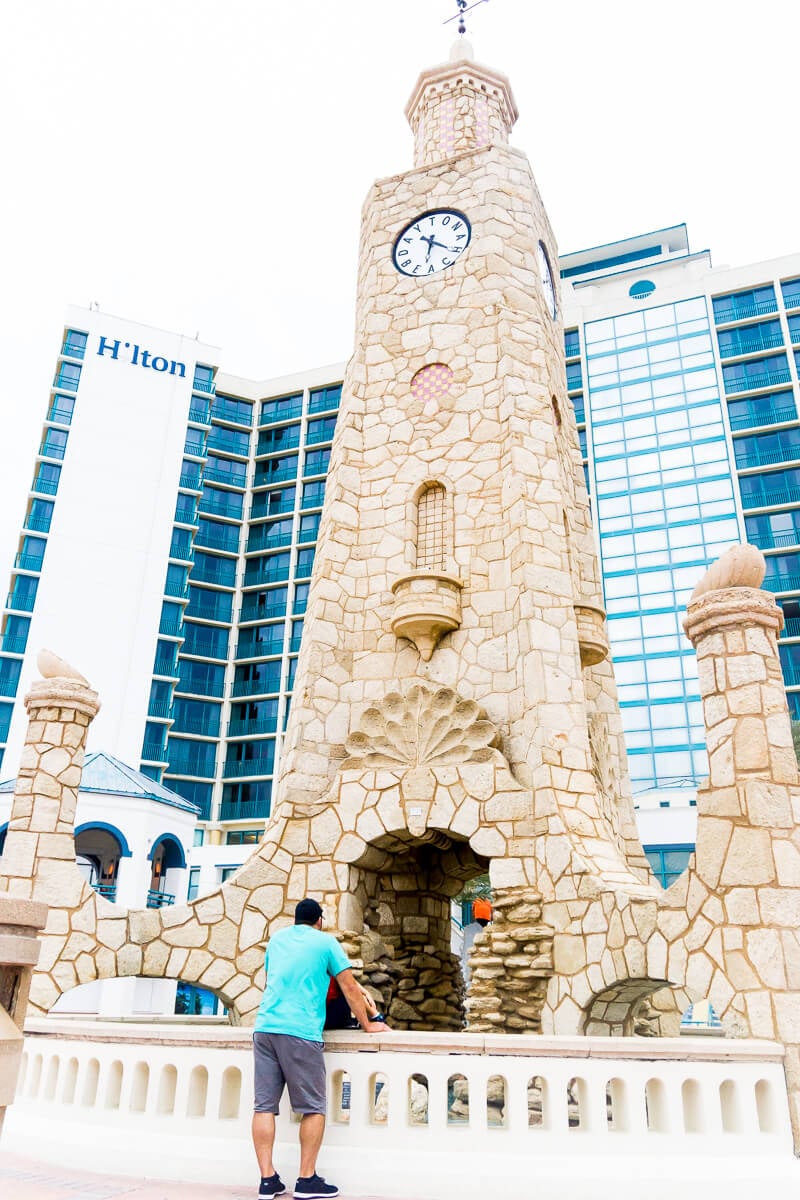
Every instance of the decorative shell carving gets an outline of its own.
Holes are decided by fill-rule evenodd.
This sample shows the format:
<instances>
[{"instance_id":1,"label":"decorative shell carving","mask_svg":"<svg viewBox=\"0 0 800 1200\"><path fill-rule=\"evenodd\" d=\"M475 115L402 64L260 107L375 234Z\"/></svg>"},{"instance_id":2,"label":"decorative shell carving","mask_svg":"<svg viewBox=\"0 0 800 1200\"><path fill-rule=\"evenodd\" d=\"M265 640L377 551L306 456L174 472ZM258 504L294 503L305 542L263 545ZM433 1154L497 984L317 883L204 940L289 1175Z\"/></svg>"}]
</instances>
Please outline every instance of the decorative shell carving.
<instances>
[{"instance_id":1,"label":"decorative shell carving","mask_svg":"<svg viewBox=\"0 0 800 1200\"><path fill-rule=\"evenodd\" d=\"M88 681L73 667L50 650L43 648L37 656L37 666L42 677L46 679L55 678L61 678L70 679L87 687L89 686Z\"/></svg>"},{"instance_id":2,"label":"decorative shell carving","mask_svg":"<svg viewBox=\"0 0 800 1200\"><path fill-rule=\"evenodd\" d=\"M696 600L701 596L711 591L722 589L740 587L760 588L766 572L766 562L763 554L758 548L748 543L733 545L714 563L710 566L695 588L690 601Z\"/></svg>"},{"instance_id":3,"label":"decorative shell carving","mask_svg":"<svg viewBox=\"0 0 800 1200\"><path fill-rule=\"evenodd\" d=\"M413 685L406 693L392 692L362 714L358 729L347 738L346 748L350 757L342 764L345 769L367 768L392 770L490 761L500 740L499 732L476 702L460 699L452 689Z\"/></svg>"}]
</instances>

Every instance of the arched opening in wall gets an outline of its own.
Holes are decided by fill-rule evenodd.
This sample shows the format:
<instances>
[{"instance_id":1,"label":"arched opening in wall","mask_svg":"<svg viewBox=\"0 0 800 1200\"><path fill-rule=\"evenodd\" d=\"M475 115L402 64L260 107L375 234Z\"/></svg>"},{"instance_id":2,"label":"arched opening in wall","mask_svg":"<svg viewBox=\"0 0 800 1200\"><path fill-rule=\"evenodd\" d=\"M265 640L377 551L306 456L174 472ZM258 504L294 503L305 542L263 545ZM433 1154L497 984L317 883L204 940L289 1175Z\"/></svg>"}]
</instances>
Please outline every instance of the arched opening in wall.
<instances>
[{"instance_id":1,"label":"arched opening in wall","mask_svg":"<svg viewBox=\"0 0 800 1200\"><path fill-rule=\"evenodd\" d=\"M417 499L416 530L416 570L446 571L452 544L450 531L449 513L446 488L437 482L432 482L424 486Z\"/></svg>"},{"instance_id":2,"label":"arched opening in wall","mask_svg":"<svg viewBox=\"0 0 800 1200\"><path fill-rule=\"evenodd\" d=\"M677 1036L680 1030L681 1012L689 1000L680 989L673 989L666 981L644 978L620 980L593 997L584 1008L583 1032L588 1035L601 1036L640 1036L644 1037Z\"/></svg>"},{"instance_id":3,"label":"arched opening in wall","mask_svg":"<svg viewBox=\"0 0 800 1200\"><path fill-rule=\"evenodd\" d=\"M179 839L171 833L166 833L155 839L147 858L151 863L151 876L147 896L147 907L160 908L174 904L180 891L187 864L185 851Z\"/></svg>"},{"instance_id":4,"label":"arched opening in wall","mask_svg":"<svg viewBox=\"0 0 800 1200\"><path fill-rule=\"evenodd\" d=\"M465 992L460 953L460 912L453 902L468 881L488 872L488 860L476 854L463 837L428 828L418 837L405 830L379 837L354 866L351 889L363 911L362 958L365 964L362 979L395 1029L461 1031L465 1021ZM414 820L415 804L408 804L409 817Z\"/></svg>"},{"instance_id":5,"label":"arched opening in wall","mask_svg":"<svg viewBox=\"0 0 800 1200\"><path fill-rule=\"evenodd\" d=\"M145 1018L182 1016L190 1023L195 1018L201 1018L206 1025L214 1017L220 1023L229 1023L233 1017L225 1003L225 999L212 990L198 984L172 978L154 978L138 976L102 979L75 986L59 996L52 1008L52 1013L98 1016L108 1019Z\"/></svg>"},{"instance_id":6,"label":"arched opening in wall","mask_svg":"<svg viewBox=\"0 0 800 1200\"><path fill-rule=\"evenodd\" d=\"M88 884L100 895L112 902L116 901L120 863L123 858L130 857L131 853L123 833L112 825L102 822L90 822L77 827L75 831L75 843L76 865Z\"/></svg>"}]
</instances>

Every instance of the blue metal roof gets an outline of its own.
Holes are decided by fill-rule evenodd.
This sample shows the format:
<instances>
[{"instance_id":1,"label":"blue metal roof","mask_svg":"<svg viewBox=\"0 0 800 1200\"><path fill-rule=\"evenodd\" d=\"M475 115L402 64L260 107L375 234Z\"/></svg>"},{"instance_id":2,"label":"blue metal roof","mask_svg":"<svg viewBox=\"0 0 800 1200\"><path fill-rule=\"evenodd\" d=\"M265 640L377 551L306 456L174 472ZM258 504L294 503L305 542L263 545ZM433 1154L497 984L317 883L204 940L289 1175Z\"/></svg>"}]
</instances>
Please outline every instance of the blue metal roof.
<instances>
[{"instance_id":1,"label":"blue metal roof","mask_svg":"<svg viewBox=\"0 0 800 1200\"><path fill-rule=\"evenodd\" d=\"M102 750L85 756L79 792L132 796L155 801L196 815L199 811L199 807ZM12 779L0 784L0 794L14 791L16 780Z\"/></svg>"}]
</instances>

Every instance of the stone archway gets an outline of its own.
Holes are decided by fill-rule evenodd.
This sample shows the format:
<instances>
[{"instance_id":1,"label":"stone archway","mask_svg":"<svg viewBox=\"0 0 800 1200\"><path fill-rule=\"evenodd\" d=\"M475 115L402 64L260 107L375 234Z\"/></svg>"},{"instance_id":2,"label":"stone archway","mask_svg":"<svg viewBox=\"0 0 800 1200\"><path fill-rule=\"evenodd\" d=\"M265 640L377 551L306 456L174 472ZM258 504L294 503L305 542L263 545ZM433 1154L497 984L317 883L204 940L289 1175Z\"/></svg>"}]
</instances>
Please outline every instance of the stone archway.
<instances>
[{"instance_id":1,"label":"stone archway","mask_svg":"<svg viewBox=\"0 0 800 1200\"><path fill-rule=\"evenodd\" d=\"M666 980L643 977L620 980L594 995L585 1006L582 1032L587 1035L602 1036L678 1036L681 1015L691 1002L691 998L684 988L675 988Z\"/></svg>"},{"instance_id":2,"label":"stone archway","mask_svg":"<svg viewBox=\"0 0 800 1200\"><path fill-rule=\"evenodd\" d=\"M379 837L352 866L353 893L363 917L363 934L352 936L354 957L362 963L361 976L396 1028L459 1031L465 1023L464 988L460 960L451 948L451 902L467 881L487 872L490 861L474 851L466 839L429 828L418 837L405 830Z\"/></svg>"}]
</instances>

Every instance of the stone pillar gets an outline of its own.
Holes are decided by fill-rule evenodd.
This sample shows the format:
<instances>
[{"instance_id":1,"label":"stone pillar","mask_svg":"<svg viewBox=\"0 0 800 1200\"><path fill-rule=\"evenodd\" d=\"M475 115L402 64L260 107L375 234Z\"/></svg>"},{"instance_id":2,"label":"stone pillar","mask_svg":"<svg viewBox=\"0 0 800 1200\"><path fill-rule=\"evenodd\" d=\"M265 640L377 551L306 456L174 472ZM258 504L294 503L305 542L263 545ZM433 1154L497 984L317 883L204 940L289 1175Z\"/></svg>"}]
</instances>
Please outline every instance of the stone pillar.
<instances>
[{"instance_id":1,"label":"stone pillar","mask_svg":"<svg viewBox=\"0 0 800 1200\"><path fill-rule=\"evenodd\" d=\"M6 1109L14 1097L22 1055L23 1037L22 1029L27 1004L32 972L39 955L38 931L43 928L47 915L46 905L0 895L0 1132Z\"/></svg>"},{"instance_id":2,"label":"stone pillar","mask_svg":"<svg viewBox=\"0 0 800 1200\"><path fill-rule=\"evenodd\" d=\"M787 785L797 783L798 771L781 667L777 647L777 636L783 625L783 613L770 594L751 586L722 586L694 595L688 607L684 628L697 653L700 688L703 702L709 760L709 788L725 788L754 778Z\"/></svg>"},{"instance_id":3,"label":"stone pillar","mask_svg":"<svg viewBox=\"0 0 800 1200\"><path fill-rule=\"evenodd\" d=\"M470 956L470 984L466 1002L467 1027L470 1032L523 1033L542 1033L541 1020L549 981L553 974L553 929L542 922L542 897L537 892L513 889L494 889L492 901L493 920L475 939Z\"/></svg>"},{"instance_id":4,"label":"stone pillar","mask_svg":"<svg viewBox=\"0 0 800 1200\"><path fill-rule=\"evenodd\" d=\"M37 664L44 678L33 683L25 701L30 720L20 763L2 863L3 871L0 888L12 895L69 908L76 908L85 885L75 867L74 821L88 726L100 708L98 697L82 676L50 652L42 651Z\"/></svg>"}]
</instances>

